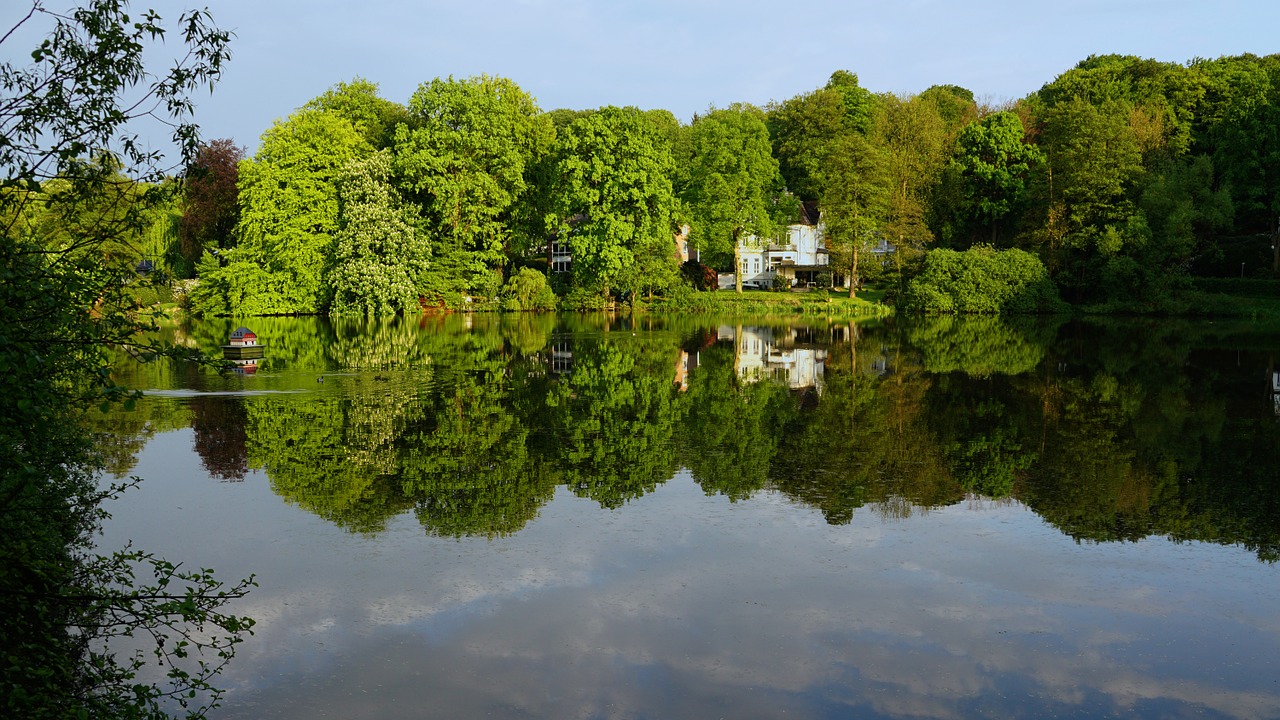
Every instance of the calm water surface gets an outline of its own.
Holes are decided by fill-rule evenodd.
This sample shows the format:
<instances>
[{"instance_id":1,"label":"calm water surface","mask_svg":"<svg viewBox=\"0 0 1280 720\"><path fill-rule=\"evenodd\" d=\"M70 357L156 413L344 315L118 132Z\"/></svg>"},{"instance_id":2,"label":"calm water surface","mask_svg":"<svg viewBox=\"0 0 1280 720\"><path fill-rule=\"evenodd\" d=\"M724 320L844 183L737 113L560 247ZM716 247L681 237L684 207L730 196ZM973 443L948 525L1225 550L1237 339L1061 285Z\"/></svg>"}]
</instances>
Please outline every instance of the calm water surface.
<instances>
[{"instance_id":1,"label":"calm water surface","mask_svg":"<svg viewBox=\"0 0 1280 720\"><path fill-rule=\"evenodd\" d=\"M230 578L256 573L260 586L234 608L259 622L221 681L231 692L212 718L653 718L1280 717L1280 480L1280 338L1242 326L1168 323L1015 323L987 320L880 325L527 316L336 324L314 319L261 319L249 324L267 344L267 357L248 372L222 377L192 367L158 364L127 370L121 381L151 390L137 410L96 417L114 473L145 477L144 486L114 503L102 545L135 544ZM235 325L218 320L183 328L171 339L214 350Z\"/></svg>"}]
</instances>

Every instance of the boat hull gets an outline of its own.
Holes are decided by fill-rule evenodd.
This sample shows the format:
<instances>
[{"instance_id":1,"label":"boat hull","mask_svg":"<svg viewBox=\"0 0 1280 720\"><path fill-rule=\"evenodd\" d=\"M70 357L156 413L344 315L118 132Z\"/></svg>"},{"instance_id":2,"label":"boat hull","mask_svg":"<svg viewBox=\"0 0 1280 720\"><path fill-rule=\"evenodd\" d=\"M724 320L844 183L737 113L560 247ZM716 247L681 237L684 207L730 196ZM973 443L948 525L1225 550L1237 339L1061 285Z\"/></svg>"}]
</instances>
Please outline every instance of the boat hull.
<instances>
[{"instance_id":1,"label":"boat hull","mask_svg":"<svg viewBox=\"0 0 1280 720\"><path fill-rule=\"evenodd\" d=\"M260 345L243 346L229 345L224 345L222 348L224 358L231 360L239 360L258 359L264 357L264 346Z\"/></svg>"}]
</instances>

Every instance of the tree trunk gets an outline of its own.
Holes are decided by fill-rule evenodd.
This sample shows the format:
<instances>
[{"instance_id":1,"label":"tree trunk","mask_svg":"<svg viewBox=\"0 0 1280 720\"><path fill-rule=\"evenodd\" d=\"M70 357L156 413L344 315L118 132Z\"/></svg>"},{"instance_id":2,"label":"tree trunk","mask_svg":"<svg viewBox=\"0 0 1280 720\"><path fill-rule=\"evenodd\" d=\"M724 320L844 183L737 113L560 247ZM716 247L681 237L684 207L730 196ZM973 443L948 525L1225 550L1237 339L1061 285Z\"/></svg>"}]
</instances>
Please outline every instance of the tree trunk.
<instances>
[{"instance_id":1,"label":"tree trunk","mask_svg":"<svg viewBox=\"0 0 1280 720\"><path fill-rule=\"evenodd\" d=\"M740 246L738 240L740 231L735 229L732 236L734 264L735 290L739 294L743 293L741 255Z\"/></svg>"},{"instance_id":2,"label":"tree trunk","mask_svg":"<svg viewBox=\"0 0 1280 720\"><path fill-rule=\"evenodd\" d=\"M849 298L852 299L856 298L856 293L858 273L859 252L855 241L854 246L851 250L851 263L849 281Z\"/></svg>"}]
</instances>

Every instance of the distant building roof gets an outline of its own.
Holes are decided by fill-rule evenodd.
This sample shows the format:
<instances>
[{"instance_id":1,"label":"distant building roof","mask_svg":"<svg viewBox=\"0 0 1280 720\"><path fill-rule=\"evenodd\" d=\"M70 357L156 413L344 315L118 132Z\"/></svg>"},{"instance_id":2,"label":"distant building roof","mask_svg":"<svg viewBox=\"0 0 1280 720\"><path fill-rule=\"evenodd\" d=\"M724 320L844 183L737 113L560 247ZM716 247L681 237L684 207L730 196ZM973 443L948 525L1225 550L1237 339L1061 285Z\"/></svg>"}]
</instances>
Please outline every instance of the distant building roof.
<instances>
[{"instance_id":1,"label":"distant building roof","mask_svg":"<svg viewBox=\"0 0 1280 720\"><path fill-rule=\"evenodd\" d=\"M811 200L802 202L800 212L800 224L815 226L819 223L820 213L817 200Z\"/></svg>"}]
</instances>

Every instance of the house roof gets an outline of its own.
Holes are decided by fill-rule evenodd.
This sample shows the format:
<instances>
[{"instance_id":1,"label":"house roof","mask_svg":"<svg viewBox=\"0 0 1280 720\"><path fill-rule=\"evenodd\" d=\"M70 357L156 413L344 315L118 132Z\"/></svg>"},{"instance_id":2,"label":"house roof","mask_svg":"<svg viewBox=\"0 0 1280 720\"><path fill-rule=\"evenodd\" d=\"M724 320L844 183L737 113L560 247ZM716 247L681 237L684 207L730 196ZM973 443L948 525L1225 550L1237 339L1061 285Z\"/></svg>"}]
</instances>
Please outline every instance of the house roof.
<instances>
[{"instance_id":1,"label":"house roof","mask_svg":"<svg viewBox=\"0 0 1280 720\"><path fill-rule=\"evenodd\" d=\"M800 224L815 226L819 223L820 211L816 200L802 201L800 212Z\"/></svg>"},{"instance_id":2,"label":"house roof","mask_svg":"<svg viewBox=\"0 0 1280 720\"><path fill-rule=\"evenodd\" d=\"M230 337L233 339L256 338L256 334L247 328L242 326L233 331Z\"/></svg>"}]
</instances>

